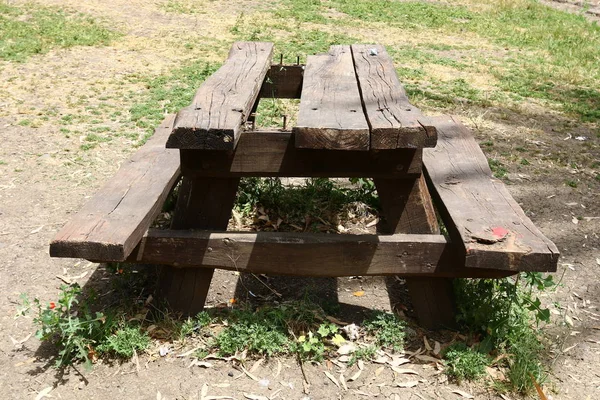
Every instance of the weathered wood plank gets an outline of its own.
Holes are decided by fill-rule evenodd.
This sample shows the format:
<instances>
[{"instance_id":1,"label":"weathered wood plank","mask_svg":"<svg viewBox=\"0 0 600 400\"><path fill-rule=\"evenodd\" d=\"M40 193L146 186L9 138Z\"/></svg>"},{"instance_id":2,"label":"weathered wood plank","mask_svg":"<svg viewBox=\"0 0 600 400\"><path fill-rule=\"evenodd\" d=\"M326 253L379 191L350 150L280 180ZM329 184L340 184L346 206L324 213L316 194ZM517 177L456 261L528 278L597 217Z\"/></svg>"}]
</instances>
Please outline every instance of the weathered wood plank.
<instances>
[{"instance_id":1,"label":"weathered wood plank","mask_svg":"<svg viewBox=\"0 0 600 400\"><path fill-rule=\"evenodd\" d=\"M301 96L304 71L304 65L272 65L268 71L260 91L259 98L282 98L299 99Z\"/></svg>"},{"instance_id":2,"label":"weathered wood plank","mask_svg":"<svg viewBox=\"0 0 600 400\"><path fill-rule=\"evenodd\" d=\"M383 179L374 179L381 203L383 219L382 223L378 226L378 230L388 233L401 234L430 234L434 235L440 232L433 205L423 175L413 180ZM407 277L406 280L414 311L421 325L429 329L449 328L455 324L454 299L451 279L444 278L442 274L438 276L426 278ZM458 263L453 263L454 268L463 269Z\"/></svg>"},{"instance_id":3,"label":"weathered wood plank","mask_svg":"<svg viewBox=\"0 0 600 400\"><path fill-rule=\"evenodd\" d=\"M559 254L557 247L539 231L511 196L503 183L493 177L486 158L476 142L471 132L457 120L450 117L430 118L430 124L436 126L439 135L437 147L433 149L425 149L423 154L425 170L431 184L432 194L438 199L437 204L452 238L464 247L466 266L474 268L493 268L517 271L556 271Z\"/></svg>"},{"instance_id":4,"label":"weathered wood plank","mask_svg":"<svg viewBox=\"0 0 600 400\"><path fill-rule=\"evenodd\" d=\"M235 42L224 65L204 82L198 90L191 105L181 110L177 115L172 133L167 142L167 148L195 149L233 150L237 144L243 123L246 121L256 100L270 65L273 49L273 43L243 42Z\"/></svg>"},{"instance_id":5,"label":"weathered wood plank","mask_svg":"<svg viewBox=\"0 0 600 400\"><path fill-rule=\"evenodd\" d=\"M327 177L405 177L420 175L422 166L421 159L422 149L401 149L377 152L298 149L294 146L294 136L289 132L244 132L234 152L187 150L181 150L182 173L187 176L211 176L215 177L242 176Z\"/></svg>"},{"instance_id":6,"label":"weathered wood plank","mask_svg":"<svg viewBox=\"0 0 600 400\"><path fill-rule=\"evenodd\" d=\"M153 137L128 160L124 162L114 177L101 188L67 224L63 227L50 244L50 256L55 257L67 257L93 259L107 261L123 261L134 248L160 211L166 197L179 177L180 172L178 151L165 149L165 142L172 129L174 116L169 116L160 125Z\"/></svg>"},{"instance_id":7,"label":"weathered wood plank","mask_svg":"<svg viewBox=\"0 0 600 400\"><path fill-rule=\"evenodd\" d=\"M308 56L304 78L297 126L292 129L295 134L296 148L369 151L370 131L363 112L351 53L350 46L331 46L328 54Z\"/></svg>"},{"instance_id":8,"label":"weathered wood plank","mask_svg":"<svg viewBox=\"0 0 600 400\"><path fill-rule=\"evenodd\" d=\"M269 232L250 233L162 230L151 229L127 261L135 263L168 264L187 269L192 267L207 268L218 268L246 272L286 275L326 277L364 275L397 275L497 277L513 273L505 271L460 268L454 263L452 250L443 236L439 235L343 235Z\"/></svg>"},{"instance_id":9,"label":"weathered wood plank","mask_svg":"<svg viewBox=\"0 0 600 400\"><path fill-rule=\"evenodd\" d=\"M409 103L406 93L397 76L393 62L383 46L379 45L352 45L351 48L353 56L355 69L362 99L365 113L371 132L370 149L422 148L427 147L434 147L437 140L437 133L434 126L423 124L421 111Z\"/></svg>"},{"instance_id":10,"label":"weathered wood plank","mask_svg":"<svg viewBox=\"0 0 600 400\"><path fill-rule=\"evenodd\" d=\"M195 179L185 176L179 189L179 195L171 226L172 230L203 229L209 229L226 230L235 198L239 181L239 178L222 179L209 179L205 178ZM168 262L163 264L160 277L160 293L173 310L180 312L185 315L193 316L202 311L207 296L214 271L214 268L175 268Z\"/></svg>"}]
</instances>

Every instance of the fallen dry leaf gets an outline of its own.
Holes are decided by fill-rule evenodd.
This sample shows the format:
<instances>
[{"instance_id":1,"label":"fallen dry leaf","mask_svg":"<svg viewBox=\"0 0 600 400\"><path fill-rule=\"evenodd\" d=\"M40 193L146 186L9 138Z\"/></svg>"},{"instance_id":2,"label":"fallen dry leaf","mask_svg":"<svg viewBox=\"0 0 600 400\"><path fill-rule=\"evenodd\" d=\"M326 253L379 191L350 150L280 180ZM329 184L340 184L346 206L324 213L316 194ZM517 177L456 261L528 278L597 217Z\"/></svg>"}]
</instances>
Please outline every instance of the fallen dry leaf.
<instances>
[{"instance_id":1,"label":"fallen dry leaf","mask_svg":"<svg viewBox=\"0 0 600 400\"><path fill-rule=\"evenodd\" d=\"M392 367L392 370L399 374L409 374L418 375L420 374L416 371L411 369L405 369L396 367Z\"/></svg>"},{"instance_id":2,"label":"fallen dry leaf","mask_svg":"<svg viewBox=\"0 0 600 400\"><path fill-rule=\"evenodd\" d=\"M435 356L439 355L441 351L441 344L437 341L436 340L434 344L434 348L433 352Z\"/></svg>"},{"instance_id":3,"label":"fallen dry leaf","mask_svg":"<svg viewBox=\"0 0 600 400\"><path fill-rule=\"evenodd\" d=\"M423 339L424 345L427 351L432 351L433 349L429 343L429 342L426 336L423 336Z\"/></svg>"},{"instance_id":4,"label":"fallen dry leaf","mask_svg":"<svg viewBox=\"0 0 600 400\"><path fill-rule=\"evenodd\" d=\"M410 360L407 358L402 357L392 356L391 360L387 361L387 362L390 366L395 367L408 363L410 363Z\"/></svg>"},{"instance_id":5,"label":"fallen dry leaf","mask_svg":"<svg viewBox=\"0 0 600 400\"><path fill-rule=\"evenodd\" d=\"M385 367L380 367L376 369L375 374L376 377L380 375L383 372L384 368Z\"/></svg>"},{"instance_id":6,"label":"fallen dry leaf","mask_svg":"<svg viewBox=\"0 0 600 400\"><path fill-rule=\"evenodd\" d=\"M396 384L397 387L406 388L411 388L417 386L419 383L419 381L409 381L405 382L401 382L397 383Z\"/></svg>"},{"instance_id":7,"label":"fallen dry leaf","mask_svg":"<svg viewBox=\"0 0 600 400\"><path fill-rule=\"evenodd\" d=\"M54 388L53 386L49 386L39 392L35 398L35 400L40 400L44 398L45 397L50 397L49 394Z\"/></svg>"},{"instance_id":8,"label":"fallen dry leaf","mask_svg":"<svg viewBox=\"0 0 600 400\"><path fill-rule=\"evenodd\" d=\"M244 397L251 400L269 400L269 398L265 396L252 394L247 393L243 393Z\"/></svg>"},{"instance_id":9,"label":"fallen dry leaf","mask_svg":"<svg viewBox=\"0 0 600 400\"><path fill-rule=\"evenodd\" d=\"M243 372L249 377L253 380L259 382L257 381L261 380L254 375L248 371L242 366L240 366Z\"/></svg>"},{"instance_id":10,"label":"fallen dry leaf","mask_svg":"<svg viewBox=\"0 0 600 400\"><path fill-rule=\"evenodd\" d=\"M324 371L325 375L339 388L341 388L340 384L339 383L335 377L330 373L328 371Z\"/></svg>"},{"instance_id":11,"label":"fallen dry leaf","mask_svg":"<svg viewBox=\"0 0 600 400\"><path fill-rule=\"evenodd\" d=\"M432 362L436 363L440 361L436 358L430 356L424 355L415 355L414 357L422 361Z\"/></svg>"},{"instance_id":12,"label":"fallen dry leaf","mask_svg":"<svg viewBox=\"0 0 600 400\"><path fill-rule=\"evenodd\" d=\"M249 371L251 373L255 372L259 367L265 360L264 358L260 358L262 359L257 360L252 366Z\"/></svg>"},{"instance_id":13,"label":"fallen dry leaf","mask_svg":"<svg viewBox=\"0 0 600 400\"><path fill-rule=\"evenodd\" d=\"M357 380L360 376L362 372L363 371L359 369L355 374L348 378L348 381L353 381Z\"/></svg>"},{"instance_id":14,"label":"fallen dry leaf","mask_svg":"<svg viewBox=\"0 0 600 400\"><path fill-rule=\"evenodd\" d=\"M464 398L470 399L474 399L474 396L466 392L459 390L453 390L452 393L456 394Z\"/></svg>"},{"instance_id":15,"label":"fallen dry leaf","mask_svg":"<svg viewBox=\"0 0 600 400\"><path fill-rule=\"evenodd\" d=\"M530 372L530 377L535 387L537 392L540 399L541 400L548 400L543 391L541 387L536 380L532 374Z\"/></svg>"},{"instance_id":16,"label":"fallen dry leaf","mask_svg":"<svg viewBox=\"0 0 600 400\"><path fill-rule=\"evenodd\" d=\"M365 292L363 291L355 291L357 292L353 292L353 295L357 297L361 297L364 296Z\"/></svg>"},{"instance_id":17,"label":"fallen dry leaf","mask_svg":"<svg viewBox=\"0 0 600 400\"><path fill-rule=\"evenodd\" d=\"M341 384L341 385L344 389L346 392L348 389L348 388L346 384L346 380L344 375L342 374L344 373L340 373L339 380Z\"/></svg>"},{"instance_id":18,"label":"fallen dry leaf","mask_svg":"<svg viewBox=\"0 0 600 400\"><path fill-rule=\"evenodd\" d=\"M348 323L340 320L332 316L326 316L325 318L329 321L337 325L343 326L348 325Z\"/></svg>"}]
</instances>

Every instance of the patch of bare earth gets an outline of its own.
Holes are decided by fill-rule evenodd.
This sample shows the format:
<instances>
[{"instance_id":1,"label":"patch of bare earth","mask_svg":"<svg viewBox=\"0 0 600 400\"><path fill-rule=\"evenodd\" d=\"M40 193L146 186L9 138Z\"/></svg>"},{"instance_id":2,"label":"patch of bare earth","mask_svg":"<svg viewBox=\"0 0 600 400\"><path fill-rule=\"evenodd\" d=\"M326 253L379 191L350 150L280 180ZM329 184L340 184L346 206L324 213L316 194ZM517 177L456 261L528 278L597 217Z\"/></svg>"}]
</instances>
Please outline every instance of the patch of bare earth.
<instances>
[{"instance_id":1,"label":"patch of bare earth","mask_svg":"<svg viewBox=\"0 0 600 400\"><path fill-rule=\"evenodd\" d=\"M61 281L56 275L75 277L82 286L93 286L103 295L111 290L109 274L96 264L78 260L50 259L47 246L55 233L116 170L119 164L133 151L132 142L144 132L130 125L126 115L112 120L108 116L115 111L126 113L146 87L126 78L133 75L154 76L195 58L221 62L234 38L229 31L242 11L250 15L265 2L199 1L204 11L194 15L167 13L159 2L109 0L103 1L45 0L39 4L65 6L105 19L126 35L108 47L56 50L21 64L0 62L0 272L0 392L6 398L33 398L47 387L55 398L157 398L201 399L201 395L244 397L244 393L294 399L360 399L372 397L399 399L459 399L454 389L470 393L478 399L500 398L479 384L458 386L447 383L430 362L414 360L410 366L418 375L396 374L389 366L368 363L357 379L347 383L347 392L324 374L326 370L339 380L340 367L330 363L304 365L309 387L304 386L302 372L294 359L271 359L252 372L262 383L234 370L231 362L215 361L210 369L189 365L191 359L176 357L188 348L173 348L165 358L157 355L156 346L136 362L98 363L91 372L80 367L61 373L51 368L46 361L52 350L32 337L20 343L35 331L31 318L15 318L21 292L48 301L55 301ZM599 184L589 167L591 161L600 161L595 127L572 122L565 116L536 105L519 108L480 109L458 104L455 111L475 132L481 143L492 141L493 145L483 147L488 156L501 160L508 169L508 188L543 232L557 244L562 254L557 278L563 285L546 299L549 304L559 301L554 310L555 324L547 328L553 342L553 373L550 381L556 390L555 399L594 399L600 390L600 237ZM295 279L271 277L265 283L289 300L305 292L340 303L349 323L372 308L409 312L402 280L377 278ZM273 293L253 277L222 271L216 273L207 303L214 306L234 298L243 300L253 295L274 301ZM359 28L351 34L368 42L405 43L442 42L453 45L463 38L413 36L383 27L379 29ZM96 119L118 134L88 152L80 148ZM444 341L444 333L428 333L411 324L409 350L424 348L422 336ZM63 116L77 115L77 121L67 126L69 132L61 132ZM342 371L346 379L359 371L356 365ZM485 88L487 75L481 73L475 86ZM434 75L446 78L450 72L439 66ZM489 46L475 37L470 44L476 47ZM400 387L408 382L417 382L415 387ZM184 50L183 42L197 44ZM565 182L577 181L575 189ZM18 124L29 119L28 127ZM353 295L362 290L365 296Z\"/></svg>"}]
</instances>

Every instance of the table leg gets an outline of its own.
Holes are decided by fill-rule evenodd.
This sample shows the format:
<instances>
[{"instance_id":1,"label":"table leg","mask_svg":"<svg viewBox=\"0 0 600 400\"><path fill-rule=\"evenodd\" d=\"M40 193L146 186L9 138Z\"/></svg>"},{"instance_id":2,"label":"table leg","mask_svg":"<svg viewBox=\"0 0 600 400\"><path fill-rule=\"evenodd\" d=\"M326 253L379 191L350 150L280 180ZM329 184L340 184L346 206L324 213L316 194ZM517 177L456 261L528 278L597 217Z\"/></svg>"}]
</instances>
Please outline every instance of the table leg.
<instances>
[{"instance_id":1,"label":"table leg","mask_svg":"<svg viewBox=\"0 0 600 400\"><path fill-rule=\"evenodd\" d=\"M188 178L184 177L180 186L178 198L172 222L171 229L189 229L226 230L235 198L239 181L239 178ZM160 293L167 301L172 309L187 315L194 315L202 311L214 272L214 268L177 268L169 266L163 266L160 278Z\"/></svg>"},{"instance_id":2,"label":"table leg","mask_svg":"<svg viewBox=\"0 0 600 400\"><path fill-rule=\"evenodd\" d=\"M380 230L384 233L439 234L439 227L429 193L423 175L416 179L374 179L381 203L383 219ZM454 303L452 283L452 279L444 278L430 278L410 277L406 280L416 316L423 327L430 329L438 329L444 327L451 327L455 325Z\"/></svg>"}]
</instances>

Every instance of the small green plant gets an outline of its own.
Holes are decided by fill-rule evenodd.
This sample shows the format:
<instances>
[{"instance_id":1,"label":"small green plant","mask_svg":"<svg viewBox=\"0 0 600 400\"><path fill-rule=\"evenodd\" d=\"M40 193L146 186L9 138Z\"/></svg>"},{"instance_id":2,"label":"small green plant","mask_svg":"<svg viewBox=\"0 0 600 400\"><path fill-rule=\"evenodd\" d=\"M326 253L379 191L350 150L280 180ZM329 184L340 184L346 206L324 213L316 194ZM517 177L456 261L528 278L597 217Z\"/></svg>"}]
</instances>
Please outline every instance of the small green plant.
<instances>
[{"instance_id":1,"label":"small green plant","mask_svg":"<svg viewBox=\"0 0 600 400\"><path fill-rule=\"evenodd\" d=\"M128 359L134 355L134 352L146 350L150 343L150 339L146 332L142 331L139 327L134 327L126 326L118 330L107 338L104 343L98 346L98 351L105 353L113 353L120 357Z\"/></svg>"},{"instance_id":2,"label":"small green plant","mask_svg":"<svg viewBox=\"0 0 600 400\"><path fill-rule=\"evenodd\" d=\"M488 162L490 168L494 176L495 177L499 179L505 178L508 172L506 168L499 160L495 159L489 159Z\"/></svg>"},{"instance_id":3,"label":"small green plant","mask_svg":"<svg viewBox=\"0 0 600 400\"><path fill-rule=\"evenodd\" d=\"M362 360L369 361L375 358L377 354L377 348L373 345L369 345L367 346L358 348L352 355L348 362L348 366L354 365L358 360Z\"/></svg>"},{"instance_id":4,"label":"small green plant","mask_svg":"<svg viewBox=\"0 0 600 400\"><path fill-rule=\"evenodd\" d=\"M97 348L103 341L114 325L111 317L99 312L92 312L89 305L93 300L95 296L90 296L80 303L78 297L82 294L79 285L75 284L70 286L62 285L60 294L57 302L52 302L43 305L39 299L33 299L33 306L37 312L33 322L40 328L36 331L36 337L43 341L48 341L56 344L59 350L56 364L58 368L64 367L76 360L85 362L86 366L91 366L92 360L96 357ZM27 309L31 304L24 294L22 298Z\"/></svg>"},{"instance_id":5,"label":"small green plant","mask_svg":"<svg viewBox=\"0 0 600 400\"><path fill-rule=\"evenodd\" d=\"M530 163L527 159L523 158L520 160L520 164L525 166L530 165Z\"/></svg>"},{"instance_id":6,"label":"small green plant","mask_svg":"<svg viewBox=\"0 0 600 400\"><path fill-rule=\"evenodd\" d=\"M316 331L316 334L309 330L308 334L299 336L296 344L295 349L301 360L311 360L321 361L326 350L329 344L339 345L345 341L342 336L338 333L339 329L337 326L331 323L322 323Z\"/></svg>"},{"instance_id":7,"label":"small green plant","mask_svg":"<svg viewBox=\"0 0 600 400\"><path fill-rule=\"evenodd\" d=\"M578 185L577 181L573 180L567 180L566 182L567 186L571 187L572 188L577 188L578 186Z\"/></svg>"},{"instance_id":8,"label":"small green plant","mask_svg":"<svg viewBox=\"0 0 600 400\"><path fill-rule=\"evenodd\" d=\"M211 323L213 319L205 310L194 317L195 318L187 318L181 325L179 332L179 336L180 340L197 332Z\"/></svg>"},{"instance_id":9,"label":"small green plant","mask_svg":"<svg viewBox=\"0 0 600 400\"><path fill-rule=\"evenodd\" d=\"M374 337L377 345L384 346L400 353L403 350L406 324L394 314L379 311L373 313L370 318L364 321L364 327L366 331Z\"/></svg>"},{"instance_id":10,"label":"small green plant","mask_svg":"<svg viewBox=\"0 0 600 400\"><path fill-rule=\"evenodd\" d=\"M482 353L467 346L465 343L459 342L448 347L444 353L444 363L447 368L446 373L452 378L460 382L464 380L475 380L481 377L485 374L485 367L489 365L490 361L490 357Z\"/></svg>"},{"instance_id":11,"label":"small green plant","mask_svg":"<svg viewBox=\"0 0 600 400\"><path fill-rule=\"evenodd\" d=\"M505 355L504 361L509 371L510 387L521 392L527 392L533 388L530 373L539 383L544 380L543 370L541 361L543 346L539 336L538 325L542 322L548 323L550 319L550 311L542 305L539 297L535 295L534 290L546 290L555 286L552 276L544 277L541 273L523 272L514 279L510 278L498 279L459 279L455 281L458 312L456 320L475 335L480 335L481 339L475 349L485 354L495 351Z\"/></svg>"}]
</instances>

